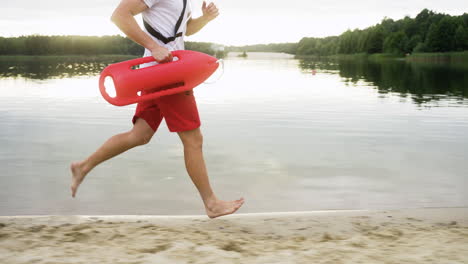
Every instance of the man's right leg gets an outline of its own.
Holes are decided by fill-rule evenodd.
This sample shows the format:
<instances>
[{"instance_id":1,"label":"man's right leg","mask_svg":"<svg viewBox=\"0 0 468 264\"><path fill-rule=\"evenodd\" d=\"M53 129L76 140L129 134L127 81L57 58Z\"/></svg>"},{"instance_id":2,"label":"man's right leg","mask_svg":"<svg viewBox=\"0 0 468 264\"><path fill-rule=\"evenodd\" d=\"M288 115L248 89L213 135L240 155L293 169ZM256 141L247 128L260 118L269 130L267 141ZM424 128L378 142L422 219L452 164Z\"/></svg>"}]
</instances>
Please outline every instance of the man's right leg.
<instances>
[{"instance_id":1,"label":"man's right leg","mask_svg":"<svg viewBox=\"0 0 468 264\"><path fill-rule=\"evenodd\" d=\"M180 138L184 146L184 158L187 171L193 182L200 194L204 203L207 215L211 218L215 218L221 216L231 214L238 210L242 206L244 202L243 198L233 201L223 201L217 198L212 189L210 184L202 150L203 138L200 128L181 132L178 132Z\"/></svg>"},{"instance_id":2,"label":"man's right leg","mask_svg":"<svg viewBox=\"0 0 468 264\"><path fill-rule=\"evenodd\" d=\"M138 117L132 130L121 134L116 135L107 140L99 149L86 159L80 162L75 162L71 164L72 178L72 182L71 187L72 195L74 198L79 186L89 172L95 167L101 163L126 151L137 146L147 144L151 139L155 132L144 119Z\"/></svg>"}]
</instances>

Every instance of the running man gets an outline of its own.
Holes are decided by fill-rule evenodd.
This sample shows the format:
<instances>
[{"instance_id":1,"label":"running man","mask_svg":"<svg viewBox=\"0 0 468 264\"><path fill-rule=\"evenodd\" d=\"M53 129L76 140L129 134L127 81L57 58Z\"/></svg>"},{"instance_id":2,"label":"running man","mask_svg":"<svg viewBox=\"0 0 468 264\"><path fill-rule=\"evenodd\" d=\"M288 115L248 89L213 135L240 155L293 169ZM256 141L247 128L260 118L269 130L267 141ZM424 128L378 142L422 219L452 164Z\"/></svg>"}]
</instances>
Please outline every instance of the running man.
<instances>
[{"instance_id":1,"label":"running man","mask_svg":"<svg viewBox=\"0 0 468 264\"><path fill-rule=\"evenodd\" d=\"M75 197L78 188L88 173L99 164L132 148L149 143L164 117L170 132L177 132L184 146L184 156L186 169L192 181L198 190L203 201L208 217L213 218L234 213L245 203L243 198L233 201L224 201L217 198L210 185L202 150L203 139L200 127L200 120L194 95L192 91L163 97L155 100L139 103L132 121L134 125L130 131L113 136L84 161L71 163L72 180L71 187L72 197ZM163 63L172 61L171 51L184 49L184 35L188 36L196 33L219 15L218 8L212 2L208 5L204 1L202 7L203 16L196 18L191 18L191 7L190 0L122 0L113 13L111 19L124 34L137 43L145 47L144 56L153 56L158 63ZM133 16L142 13L144 24L144 30L140 28Z\"/></svg>"}]
</instances>

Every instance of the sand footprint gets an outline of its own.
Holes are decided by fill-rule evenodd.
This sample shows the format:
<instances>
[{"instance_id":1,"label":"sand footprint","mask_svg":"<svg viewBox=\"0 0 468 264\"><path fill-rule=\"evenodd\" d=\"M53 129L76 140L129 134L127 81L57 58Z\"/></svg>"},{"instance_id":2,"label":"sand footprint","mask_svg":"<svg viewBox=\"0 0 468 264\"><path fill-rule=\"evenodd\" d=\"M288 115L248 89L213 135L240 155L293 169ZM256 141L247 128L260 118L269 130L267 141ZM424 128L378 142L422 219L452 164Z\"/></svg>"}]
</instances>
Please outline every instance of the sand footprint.
<instances>
[{"instance_id":1,"label":"sand footprint","mask_svg":"<svg viewBox=\"0 0 468 264\"><path fill-rule=\"evenodd\" d=\"M404 234L401 230L395 229L390 229L386 230L383 230L379 232L371 231L366 234L367 236L371 236L384 239L392 240L396 240L403 236Z\"/></svg>"},{"instance_id":2,"label":"sand footprint","mask_svg":"<svg viewBox=\"0 0 468 264\"><path fill-rule=\"evenodd\" d=\"M86 241L91 237L87 234L75 231L73 232L66 233L64 234L65 238L61 241L66 242L84 242Z\"/></svg>"},{"instance_id":3,"label":"sand footprint","mask_svg":"<svg viewBox=\"0 0 468 264\"><path fill-rule=\"evenodd\" d=\"M423 222L423 220L418 219L410 217L405 218L410 221L421 222Z\"/></svg>"},{"instance_id":4,"label":"sand footprint","mask_svg":"<svg viewBox=\"0 0 468 264\"><path fill-rule=\"evenodd\" d=\"M26 229L27 232L31 232L36 233L42 231L42 229L46 228L46 225L36 225L38 226L33 226Z\"/></svg>"},{"instance_id":5,"label":"sand footprint","mask_svg":"<svg viewBox=\"0 0 468 264\"><path fill-rule=\"evenodd\" d=\"M9 234L4 233L0 233L0 241L3 240L7 239L9 236Z\"/></svg>"},{"instance_id":6,"label":"sand footprint","mask_svg":"<svg viewBox=\"0 0 468 264\"><path fill-rule=\"evenodd\" d=\"M324 232L320 241L321 242L326 242L336 240L346 240L346 238L336 235L332 235L327 232L325 232L325 234Z\"/></svg>"},{"instance_id":7,"label":"sand footprint","mask_svg":"<svg viewBox=\"0 0 468 264\"><path fill-rule=\"evenodd\" d=\"M127 236L121 234L115 233L117 234L112 234L110 237L109 236L107 240L114 240L124 238Z\"/></svg>"},{"instance_id":8,"label":"sand footprint","mask_svg":"<svg viewBox=\"0 0 468 264\"><path fill-rule=\"evenodd\" d=\"M229 241L228 243L220 247L220 249L227 251L233 251L241 253L245 251L236 243L232 241Z\"/></svg>"},{"instance_id":9,"label":"sand footprint","mask_svg":"<svg viewBox=\"0 0 468 264\"><path fill-rule=\"evenodd\" d=\"M88 224L79 224L75 226L70 230L75 231L81 231L83 230L92 228L92 226Z\"/></svg>"},{"instance_id":10,"label":"sand footprint","mask_svg":"<svg viewBox=\"0 0 468 264\"><path fill-rule=\"evenodd\" d=\"M155 254L166 250L170 248L172 246L169 244L161 244L148 248L142 248L134 249L138 252L143 253Z\"/></svg>"}]
</instances>

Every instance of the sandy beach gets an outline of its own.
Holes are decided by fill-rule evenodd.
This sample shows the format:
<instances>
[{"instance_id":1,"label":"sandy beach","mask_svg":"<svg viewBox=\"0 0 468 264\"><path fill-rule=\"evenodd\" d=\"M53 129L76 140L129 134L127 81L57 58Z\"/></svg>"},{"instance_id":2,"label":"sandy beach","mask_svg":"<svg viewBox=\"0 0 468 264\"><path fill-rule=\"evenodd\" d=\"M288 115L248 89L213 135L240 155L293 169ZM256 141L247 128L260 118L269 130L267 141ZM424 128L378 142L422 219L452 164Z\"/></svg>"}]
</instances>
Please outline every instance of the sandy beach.
<instances>
[{"instance_id":1,"label":"sandy beach","mask_svg":"<svg viewBox=\"0 0 468 264\"><path fill-rule=\"evenodd\" d=\"M332 211L288 213L240 214L212 220L203 216L0 216L0 263L147 263L468 263L468 208L441 208L436 209L419 209L388 211Z\"/></svg>"}]
</instances>

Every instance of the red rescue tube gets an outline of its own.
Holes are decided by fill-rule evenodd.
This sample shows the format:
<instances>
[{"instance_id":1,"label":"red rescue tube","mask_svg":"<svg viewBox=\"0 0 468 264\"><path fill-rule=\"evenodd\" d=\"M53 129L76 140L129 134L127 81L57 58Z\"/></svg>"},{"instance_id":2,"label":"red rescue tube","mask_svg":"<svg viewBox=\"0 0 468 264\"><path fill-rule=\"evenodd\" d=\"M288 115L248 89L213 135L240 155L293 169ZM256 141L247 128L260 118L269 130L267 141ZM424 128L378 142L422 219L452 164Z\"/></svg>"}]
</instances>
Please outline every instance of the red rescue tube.
<instances>
[{"instance_id":1,"label":"red rescue tube","mask_svg":"<svg viewBox=\"0 0 468 264\"><path fill-rule=\"evenodd\" d=\"M100 75L99 84L100 91L105 100L114 105L119 106L123 106L178 93L191 90L206 80L215 72L219 65L217 58L208 55L200 52L184 50L172 51L172 56L178 58L178 60L138 69L132 69L134 66L155 61L154 57L145 57L113 64L105 68ZM114 84L116 96L112 97L107 94L104 82L107 76L112 77Z\"/></svg>"}]
</instances>

